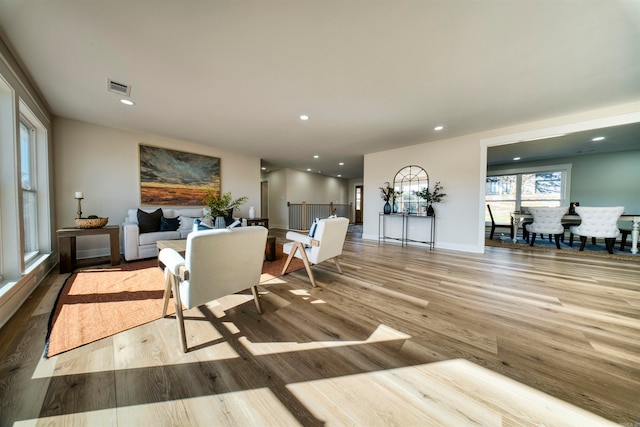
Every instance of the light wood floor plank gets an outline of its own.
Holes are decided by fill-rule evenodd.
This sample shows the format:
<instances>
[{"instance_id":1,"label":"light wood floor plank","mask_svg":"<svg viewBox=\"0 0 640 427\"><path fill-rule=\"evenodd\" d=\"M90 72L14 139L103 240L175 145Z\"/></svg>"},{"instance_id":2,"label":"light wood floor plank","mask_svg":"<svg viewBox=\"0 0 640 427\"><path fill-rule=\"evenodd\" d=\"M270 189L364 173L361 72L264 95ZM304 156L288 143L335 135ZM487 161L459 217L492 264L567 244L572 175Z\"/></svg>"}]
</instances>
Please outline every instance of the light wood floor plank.
<instances>
[{"instance_id":1,"label":"light wood floor plank","mask_svg":"<svg viewBox=\"0 0 640 427\"><path fill-rule=\"evenodd\" d=\"M478 425L486 426L639 424L640 415L640 256L624 260L575 256L559 251L531 252L489 247L482 255L366 241L349 234L340 262L344 273L339 275L333 262L313 267L318 287L312 288L304 269L259 285L265 314L259 316L248 291L184 312L190 351L182 354L175 317L169 316L48 359L42 359L48 316L66 276L52 272L0 332L0 426L53 425L201 426L206 425L322 426L365 425L369 426ZM286 231L270 230L282 244Z\"/></svg>"}]
</instances>

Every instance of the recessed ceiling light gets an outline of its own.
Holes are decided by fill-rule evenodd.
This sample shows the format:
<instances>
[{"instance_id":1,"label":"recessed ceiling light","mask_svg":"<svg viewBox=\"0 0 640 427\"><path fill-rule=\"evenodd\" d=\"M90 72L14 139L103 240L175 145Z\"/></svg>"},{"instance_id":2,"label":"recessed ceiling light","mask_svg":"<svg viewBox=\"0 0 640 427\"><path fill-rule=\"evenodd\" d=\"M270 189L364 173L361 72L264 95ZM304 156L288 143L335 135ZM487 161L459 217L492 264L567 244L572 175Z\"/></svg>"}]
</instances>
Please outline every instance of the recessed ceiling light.
<instances>
[{"instance_id":1,"label":"recessed ceiling light","mask_svg":"<svg viewBox=\"0 0 640 427\"><path fill-rule=\"evenodd\" d=\"M338 174L337 177L341 177L343 175Z\"/></svg>"},{"instance_id":2,"label":"recessed ceiling light","mask_svg":"<svg viewBox=\"0 0 640 427\"><path fill-rule=\"evenodd\" d=\"M342 166L344 165L344 162L340 162L339 165Z\"/></svg>"},{"instance_id":3,"label":"recessed ceiling light","mask_svg":"<svg viewBox=\"0 0 640 427\"><path fill-rule=\"evenodd\" d=\"M599 137L595 137L591 140L594 141L600 141L605 139L605 137L601 136Z\"/></svg>"},{"instance_id":4,"label":"recessed ceiling light","mask_svg":"<svg viewBox=\"0 0 640 427\"><path fill-rule=\"evenodd\" d=\"M309 168L306 170L310 172L312 170Z\"/></svg>"},{"instance_id":5,"label":"recessed ceiling light","mask_svg":"<svg viewBox=\"0 0 640 427\"><path fill-rule=\"evenodd\" d=\"M133 106L134 104L134 102L130 100L126 99L120 99L120 102L124 104L129 106Z\"/></svg>"},{"instance_id":6,"label":"recessed ceiling light","mask_svg":"<svg viewBox=\"0 0 640 427\"><path fill-rule=\"evenodd\" d=\"M514 157L513 160L516 161L521 160L521 157Z\"/></svg>"},{"instance_id":7,"label":"recessed ceiling light","mask_svg":"<svg viewBox=\"0 0 640 427\"><path fill-rule=\"evenodd\" d=\"M266 170L266 167L263 167L260 169L265 170Z\"/></svg>"},{"instance_id":8,"label":"recessed ceiling light","mask_svg":"<svg viewBox=\"0 0 640 427\"><path fill-rule=\"evenodd\" d=\"M307 115L300 115L299 118L304 121L309 120L310 117Z\"/></svg>"},{"instance_id":9,"label":"recessed ceiling light","mask_svg":"<svg viewBox=\"0 0 640 427\"><path fill-rule=\"evenodd\" d=\"M314 155L313 157L316 159L320 158L319 157L319 155Z\"/></svg>"},{"instance_id":10,"label":"recessed ceiling light","mask_svg":"<svg viewBox=\"0 0 640 427\"><path fill-rule=\"evenodd\" d=\"M437 126L433 128L435 129L433 130L438 131L443 130L444 126L440 125Z\"/></svg>"}]
</instances>

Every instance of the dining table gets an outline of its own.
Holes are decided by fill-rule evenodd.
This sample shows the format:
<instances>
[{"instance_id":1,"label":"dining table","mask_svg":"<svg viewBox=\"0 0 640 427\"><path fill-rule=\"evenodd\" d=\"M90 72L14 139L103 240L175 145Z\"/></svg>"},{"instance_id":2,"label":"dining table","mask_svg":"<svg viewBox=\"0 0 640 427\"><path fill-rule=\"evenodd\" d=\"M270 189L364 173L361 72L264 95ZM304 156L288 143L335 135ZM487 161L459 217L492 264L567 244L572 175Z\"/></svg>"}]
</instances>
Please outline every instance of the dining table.
<instances>
[{"instance_id":1,"label":"dining table","mask_svg":"<svg viewBox=\"0 0 640 427\"><path fill-rule=\"evenodd\" d=\"M632 222L632 228L631 233L632 239L630 252L634 254L638 254L638 242L640 231L640 214L623 214L620 216L619 221L628 221ZM526 220L532 220L533 216L529 213L515 211L517 212L511 212L511 222L513 230L512 239L513 243L517 243L518 230L522 227L522 223ZM562 221L565 222L574 222L578 225L581 219L579 215L575 214L568 214L563 216Z\"/></svg>"}]
</instances>

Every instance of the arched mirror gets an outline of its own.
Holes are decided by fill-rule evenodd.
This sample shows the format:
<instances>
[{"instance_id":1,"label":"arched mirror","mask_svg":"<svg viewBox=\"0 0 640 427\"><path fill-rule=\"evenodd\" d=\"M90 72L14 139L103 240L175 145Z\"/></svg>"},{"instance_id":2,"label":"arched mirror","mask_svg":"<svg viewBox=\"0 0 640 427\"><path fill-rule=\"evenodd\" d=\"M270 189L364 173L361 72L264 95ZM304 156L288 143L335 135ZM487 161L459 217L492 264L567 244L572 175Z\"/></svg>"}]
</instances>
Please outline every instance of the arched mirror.
<instances>
[{"instance_id":1,"label":"arched mirror","mask_svg":"<svg viewBox=\"0 0 640 427\"><path fill-rule=\"evenodd\" d=\"M400 198L396 200L398 207L398 211L403 213L416 214L419 212L422 201L414 193L424 188L429 188L429 178L427 172L419 166L411 165L403 168L398 171L394 178L393 187L395 191L401 192Z\"/></svg>"}]
</instances>

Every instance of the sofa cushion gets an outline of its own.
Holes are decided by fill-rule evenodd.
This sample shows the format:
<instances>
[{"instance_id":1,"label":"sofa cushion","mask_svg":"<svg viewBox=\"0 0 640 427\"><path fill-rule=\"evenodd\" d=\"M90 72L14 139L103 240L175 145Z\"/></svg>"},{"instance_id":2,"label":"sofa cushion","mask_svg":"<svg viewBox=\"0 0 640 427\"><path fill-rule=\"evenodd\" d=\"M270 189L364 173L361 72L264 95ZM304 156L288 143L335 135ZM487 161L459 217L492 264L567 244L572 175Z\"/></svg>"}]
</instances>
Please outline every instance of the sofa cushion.
<instances>
[{"instance_id":1,"label":"sofa cushion","mask_svg":"<svg viewBox=\"0 0 640 427\"><path fill-rule=\"evenodd\" d=\"M145 212L150 213L156 209L150 208L136 208L134 209L127 209L127 216L124 222L138 223L138 219L137 214L138 210L141 210ZM167 208L162 208L163 216L167 218L172 218L177 217L173 209Z\"/></svg>"},{"instance_id":2,"label":"sofa cushion","mask_svg":"<svg viewBox=\"0 0 640 427\"><path fill-rule=\"evenodd\" d=\"M184 209L175 209L174 213L176 214L173 216L183 216L187 217L196 218L204 216L206 213L204 209L202 208L188 208Z\"/></svg>"},{"instance_id":3,"label":"sofa cushion","mask_svg":"<svg viewBox=\"0 0 640 427\"><path fill-rule=\"evenodd\" d=\"M140 246L154 244L159 240L173 240L182 238L180 231L161 231L163 232L157 231L159 232L153 232L141 234L139 238L140 242Z\"/></svg>"},{"instance_id":4,"label":"sofa cushion","mask_svg":"<svg viewBox=\"0 0 640 427\"><path fill-rule=\"evenodd\" d=\"M163 217L162 209L158 208L153 213L148 213L142 210L138 209L137 216L139 226L139 230L140 234L160 231L161 221L162 215Z\"/></svg>"},{"instance_id":5,"label":"sofa cushion","mask_svg":"<svg viewBox=\"0 0 640 427\"><path fill-rule=\"evenodd\" d=\"M179 218L167 218L163 216L161 219L160 231L175 231L179 229L180 223Z\"/></svg>"},{"instance_id":6,"label":"sofa cushion","mask_svg":"<svg viewBox=\"0 0 640 427\"><path fill-rule=\"evenodd\" d=\"M191 231L192 230L194 221L197 217L182 216L182 215L178 217L179 219L180 225L178 230L182 231L185 230Z\"/></svg>"}]
</instances>

